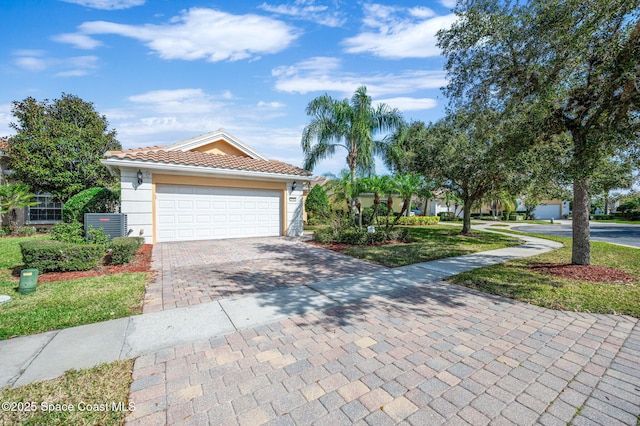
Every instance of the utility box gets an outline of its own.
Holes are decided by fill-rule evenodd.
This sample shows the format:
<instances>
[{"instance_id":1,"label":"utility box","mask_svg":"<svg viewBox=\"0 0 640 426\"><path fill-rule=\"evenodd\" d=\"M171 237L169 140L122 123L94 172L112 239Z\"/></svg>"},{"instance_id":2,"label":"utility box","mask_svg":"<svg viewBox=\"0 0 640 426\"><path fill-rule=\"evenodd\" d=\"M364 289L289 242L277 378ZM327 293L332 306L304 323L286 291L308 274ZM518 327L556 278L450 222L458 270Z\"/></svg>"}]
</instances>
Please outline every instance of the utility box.
<instances>
[{"instance_id":1,"label":"utility box","mask_svg":"<svg viewBox=\"0 0 640 426\"><path fill-rule=\"evenodd\" d=\"M98 229L102 228L105 234L109 236L109 240L118 237L123 237L127 235L127 215L122 213L84 213L85 238L88 234L89 226L93 226L94 229Z\"/></svg>"}]
</instances>

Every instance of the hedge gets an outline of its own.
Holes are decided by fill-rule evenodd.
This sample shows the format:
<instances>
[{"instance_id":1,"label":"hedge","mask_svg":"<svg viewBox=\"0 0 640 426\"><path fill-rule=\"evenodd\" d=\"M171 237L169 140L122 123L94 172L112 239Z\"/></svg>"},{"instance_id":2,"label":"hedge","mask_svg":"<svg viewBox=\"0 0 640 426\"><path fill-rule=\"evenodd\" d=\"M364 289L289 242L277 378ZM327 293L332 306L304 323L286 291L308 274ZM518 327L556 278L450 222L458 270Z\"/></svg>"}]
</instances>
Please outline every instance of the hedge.
<instances>
[{"instance_id":1,"label":"hedge","mask_svg":"<svg viewBox=\"0 0 640 426\"><path fill-rule=\"evenodd\" d=\"M42 273L49 272L80 271L89 270L95 268L103 258L104 252L103 248L99 246L91 244L82 244L68 243L51 240L34 240L30 241L25 241L20 243L23 262L26 268L31 268L36 269Z\"/></svg>"},{"instance_id":2,"label":"hedge","mask_svg":"<svg viewBox=\"0 0 640 426\"><path fill-rule=\"evenodd\" d=\"M408 226L422 226L438 224L440 220L440 216L411 216L407 217L402 215L398 220L397 225ZM381 225L386 224L387 217L378 217L379 221ZM392 224L395 218L389 218L389 220Z\"/></svg>"},{"instance_id":3,"label":"hedge","mask_svg":"<svg viewBox=\"0 0 640 426\"><path fill-rule=\"evenodd\" d=\"M62 218L64 222L77 222L84 223L84 213L111 213L116 211L117 206L120 197L118 193L107 188L95 187L84 190L70 198L64 205L62 211Z\"/></svg>"},{"instance_id":4,"label":"hedge","mask_svg":"<svg viewBox=\"0 0 640 426\"><path fill-rule=\"evenodd\" d=\"M134 257L139 248L144 244L144 238L140 237L117 237L112 239L110 246L111 250L111 254L109 264L118 265L129 263Z\"/></svg>"}]
</instances>

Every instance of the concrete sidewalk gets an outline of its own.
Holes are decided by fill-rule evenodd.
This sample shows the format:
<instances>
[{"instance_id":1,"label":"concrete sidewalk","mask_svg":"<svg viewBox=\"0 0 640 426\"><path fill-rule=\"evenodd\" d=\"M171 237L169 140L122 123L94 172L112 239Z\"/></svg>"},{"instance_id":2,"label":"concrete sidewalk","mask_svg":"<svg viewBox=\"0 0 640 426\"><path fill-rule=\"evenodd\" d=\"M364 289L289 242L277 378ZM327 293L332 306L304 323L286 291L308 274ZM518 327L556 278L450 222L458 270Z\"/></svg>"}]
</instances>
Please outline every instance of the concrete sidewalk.
<instances>
[{"instance_id":1,"label":"concrete sidewalk","mask_svg":"<svg viewBox=\"0 0 640 426\"><path fill-rule=\"evenodd\" d=\"M223 299L208 303L146 314L7 340L0 342L0 387L10 386L15 387L60 376L69 369L81 369L120 359L131 359L160 350L204 340L276 321L330 308L368 298L374 295L382 295L438 281L461 272L518 258L531 256L559 248L561 244L538 238L519 236L524 241L523 245L396 268L365 275L316 282L301 286L275 290L238 298Z\"/></svg>"}]
</instances>

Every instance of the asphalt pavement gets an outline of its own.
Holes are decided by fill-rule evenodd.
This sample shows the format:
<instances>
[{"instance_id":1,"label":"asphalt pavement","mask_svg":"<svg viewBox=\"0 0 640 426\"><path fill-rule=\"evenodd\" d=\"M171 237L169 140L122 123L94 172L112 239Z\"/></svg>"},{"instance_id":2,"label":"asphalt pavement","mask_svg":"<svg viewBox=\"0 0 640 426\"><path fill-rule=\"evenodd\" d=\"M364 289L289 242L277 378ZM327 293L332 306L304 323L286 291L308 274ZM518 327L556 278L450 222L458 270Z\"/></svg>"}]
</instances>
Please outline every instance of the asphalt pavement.
<instances>
[{"instance_id":1,"label":"asphalt pavement","mask_svg":"<svg viewBox=\"0 0 640 426\"><path fill-rule=\"evenodd\" d=\"M591 240L636 247L640 249L640 225L632 225L612 223L606 223L590 222L590 230ZM572 226L571 221L560 221L560 223L545 225L524 225L512 226L511 229L518 231L537 234L558 236L572 238Z\"/></svg>"}]
</instances>

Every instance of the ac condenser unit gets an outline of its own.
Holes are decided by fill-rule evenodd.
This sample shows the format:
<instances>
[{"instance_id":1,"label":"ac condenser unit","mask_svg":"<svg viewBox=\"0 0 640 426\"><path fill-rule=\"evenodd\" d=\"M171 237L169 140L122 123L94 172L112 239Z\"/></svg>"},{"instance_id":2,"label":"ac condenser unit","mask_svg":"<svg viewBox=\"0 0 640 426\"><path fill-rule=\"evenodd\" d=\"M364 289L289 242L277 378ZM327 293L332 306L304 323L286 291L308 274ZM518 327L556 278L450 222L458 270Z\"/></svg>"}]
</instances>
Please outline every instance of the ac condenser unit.
<instances>
[{"instance_id":1,"label":"ac condenser unit","mask_svg":"<svg viewBox=\"0 0 640 426\"><path fill-rule=\"evenodd\" d=\"M84 213L85 238L88 234L89 226L93 226L94 229L98 229L102 228L105 234L108 235L110 240L116 237L123 237L127 235L127 215L120 213Z\"/></svg>"}]
</instances>

